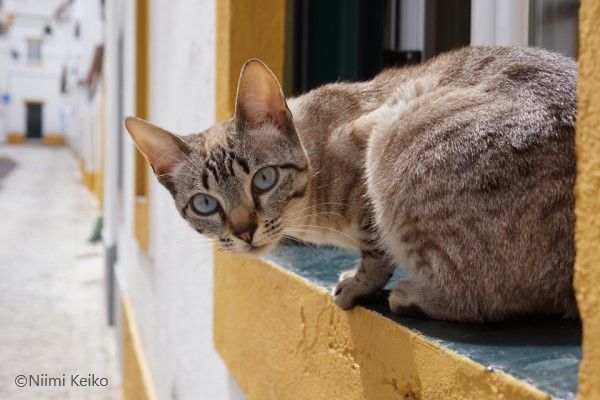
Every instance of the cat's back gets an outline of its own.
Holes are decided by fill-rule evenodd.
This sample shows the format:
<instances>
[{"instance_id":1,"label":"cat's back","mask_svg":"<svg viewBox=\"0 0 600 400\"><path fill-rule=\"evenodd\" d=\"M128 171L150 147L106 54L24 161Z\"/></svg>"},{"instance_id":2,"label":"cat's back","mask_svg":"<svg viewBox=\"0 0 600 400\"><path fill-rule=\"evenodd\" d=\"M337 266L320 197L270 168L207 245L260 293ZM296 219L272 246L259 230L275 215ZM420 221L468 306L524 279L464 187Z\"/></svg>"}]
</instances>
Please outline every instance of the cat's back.
<instances>
[{"instance_id":1,"label":"cat's back","mask_svg":"<svg viewBox=\"0 0 600 400\"><path fill-rule=\"evenodd\" d=\"M572 91L576 84L577 68L576 61L567 56L540 48L519 46L468 46L441 54L423 64L414 66L386 69L374 78L371 83L373 90L386 90L381 87L392 90L408 80L428 76L438 79L439 86L452 86L469 87L481 85L491 85L488 87L501 90L499 83L529 87L540 86L549 91L560 90Z\"/></svg>"},{"instance_id":2,"label":"cat's back","mask_svg":"<svg viewBox=\"0 0 600 400\"><path fill-rule=\"evenodd\" d=\"M576 92L577 70L575 61L568 57L537 48L523 47L497 47L467 47L444 54L423 65L407 70L401 79L402 69L386 71L374 79L374 84L378 81L392 82L402 79L396 84L399 92L406 92L406 87L419 80L428 82L428 90L421 90L394 109L393 117L383 121L374 131L391 130L395 132L392 136L397 145L414 157L418 155L424 165L430 160L435 163L445 162L447 167L457 167L478 158L483 150L509 155L519 156L515 152L522 152L535 146L554 146L557 139L572 142L576 120ZM390 140L382 140L386 135L371 139L371 151L382 151L390 145Z\"/></svg>"}]
</instances>

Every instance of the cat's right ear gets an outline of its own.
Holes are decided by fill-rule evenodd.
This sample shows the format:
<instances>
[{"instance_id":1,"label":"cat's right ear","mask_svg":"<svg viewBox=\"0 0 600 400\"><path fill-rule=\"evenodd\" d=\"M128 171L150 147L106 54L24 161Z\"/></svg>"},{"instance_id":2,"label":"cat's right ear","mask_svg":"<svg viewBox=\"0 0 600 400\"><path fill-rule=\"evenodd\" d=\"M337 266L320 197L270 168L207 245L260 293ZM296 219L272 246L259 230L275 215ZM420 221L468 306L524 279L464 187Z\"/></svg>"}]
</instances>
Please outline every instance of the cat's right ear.
<instances>
[{"instance_id":1,"label":"cat's right ear","mask_svg":"<svg viewBox=\"0 0 600 400\"><path fill-rule=\"evenodd\" d=\"M140 118L134 117L126 117L125 124L127 130L138 148L153 168L154 172L158 175L170 173L176 165L182 162L190 155L191 151L190 147L179 137Z\"/></svg>"}]
</instances>

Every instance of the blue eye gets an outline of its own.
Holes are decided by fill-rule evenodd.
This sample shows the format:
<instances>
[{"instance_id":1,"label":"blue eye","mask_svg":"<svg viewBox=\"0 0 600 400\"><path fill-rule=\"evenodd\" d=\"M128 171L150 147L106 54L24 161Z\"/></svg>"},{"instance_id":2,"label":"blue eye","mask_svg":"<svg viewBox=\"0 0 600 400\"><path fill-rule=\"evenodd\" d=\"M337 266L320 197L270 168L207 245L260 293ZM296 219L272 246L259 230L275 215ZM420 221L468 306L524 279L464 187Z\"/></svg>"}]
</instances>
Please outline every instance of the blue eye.
<instances>
[{"instance_id":1,"label":"blue eye","mask_svg":"<svg viewBox=\"0 0 600 400\"><path fill-rule=\"evenodd\" d=\"M277 170L273 167L269 166L261 169L254 175L253 180L253 185L261 191L265 191L273 187L278 179L278 175Z\"/></svg>"},{"instance_id":2,"label":"blue eye","mask_svg":"<svg viewBox=\"0 0 600 400\"><path fill-rule=\"evenodd\" d=\"M218 204L217 200L211 196L204 194L196 194L192 199L192 205L195 211L199 213L199 214L208 215L213 213L217 210Z\"/></svg>"}]
</instances>

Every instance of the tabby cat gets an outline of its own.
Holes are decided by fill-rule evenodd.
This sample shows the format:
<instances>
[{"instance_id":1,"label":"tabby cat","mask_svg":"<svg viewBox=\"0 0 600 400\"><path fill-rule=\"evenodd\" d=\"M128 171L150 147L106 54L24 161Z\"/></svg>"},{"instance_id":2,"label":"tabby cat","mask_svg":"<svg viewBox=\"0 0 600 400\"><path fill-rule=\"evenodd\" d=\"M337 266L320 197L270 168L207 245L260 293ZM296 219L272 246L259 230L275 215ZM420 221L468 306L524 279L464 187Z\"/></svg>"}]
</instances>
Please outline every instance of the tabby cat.
<instances>
[{"instance_id":1,"label":"tabby cat","mask_svg":"<svg viewBox=\"0 0 600 400\"><path fill-rule=\"evenodd\" d=\"M126 118L126 127L163 185L169 190L182 217L199 233L218 240L223 249L259 255L267 253L285 237L321 244L332 244L360 252L361 257L355 269L343 273L333 293L335 304L347 311L360 300L381 291L397 265L407 266L413 278L398 284L388 297L392 312L402 315L418 315L436 319L464 321L499 320L533 314L577 317L577 311L572 284L574 253L574 184L576 172L574 133L576 118L576 64L572 59L540 49L523 47L467 47L438 56L422 65L386 70L368 82L328 84L287 101L274 74L260 60L250 60L243 66L238 86L234 117L199 134L177 136L138 118Z\"/></svg>"}]
</instances>

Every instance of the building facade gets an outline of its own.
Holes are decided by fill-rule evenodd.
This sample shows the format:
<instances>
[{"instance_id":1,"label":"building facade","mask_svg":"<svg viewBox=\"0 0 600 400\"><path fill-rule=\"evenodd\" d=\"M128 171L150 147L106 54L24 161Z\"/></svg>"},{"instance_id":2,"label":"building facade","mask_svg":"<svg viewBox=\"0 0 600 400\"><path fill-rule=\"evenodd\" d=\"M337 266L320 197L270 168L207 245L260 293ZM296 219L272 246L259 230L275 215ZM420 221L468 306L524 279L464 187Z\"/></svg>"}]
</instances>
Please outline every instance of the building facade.
<instances>
[{"instance_id":1,"label":"building facade","mask_svg":"<svg viewBox=\"0 0 600 400\"><path fill-rule=\"evenodd\" d=\"M374 2L341 0L336 2L256 0L66 0L44 3L44 12L29 12L25 5L41 3L30 0L5 0L0 16L5 34L0 37L1 60L0 67L0 141L21 142L30 137L28 112L36 114L34 102L43 104L40 137L48 143L68 143L80 157L84 183L97 195L103 214L102 237L106 262L107 323L114 325L120 350L122 383L125 399L208 399L281 398L248 383L255 370L244 374L245 359L235 366L223 337L213 337L214 320L224 321L213 306L229 294L226 289L215 292L213 245L188 227L174 208L169 193L159 184L126 133L122 118L133 114L180 134L197 132L232 115L239 69L245 60L256 56L268 63L290 96L329 81L340 79L366 79L387 66L423 61L446 49L469 44L536 44L577 56L577 1L554 10L553 2L483 0L459 1L450 10L445 2L426 1L411 3L400 0ZM23 79L36 80L36 92L20 91ZM594 24L599 14L587 0L588 25ZM229 369L215 349L215 340L228 361ZM227 268L223 268L217 283L222 290ZM452 366L461 369L464 361L452 359ZM43 73L35 62L49 63ZM587 47L596 38L586 36ZM587 385L590 394L598 386ZM427 343L418 351L427 352ZM422 371L408 370L414 376Z\"/></svg>"},{"instance_id":2,"label":"building facade","mask_svg":"<svg viewBox=\"0 0 600 400\"><path fill-rule=\"evenodd\" d=\"M28 139L40 140L46 143L64 144L64 127L62 117L63 99L60 88L60 80L63 59L67 56L67 40L69 24L54 19L54 12L60 2L55 0L43 3L34 1L4 1L1 9L3 24L3 33L0 37L0 50L3 62L0 68L0 92L2 97L0 107L1 122L0 127L0 142L22 142Z\"/></svg>"}]
</instances>

